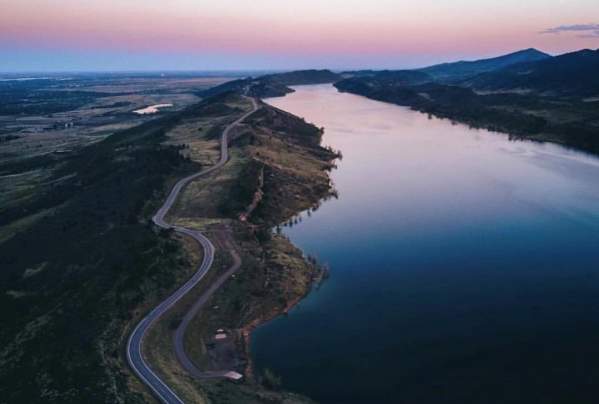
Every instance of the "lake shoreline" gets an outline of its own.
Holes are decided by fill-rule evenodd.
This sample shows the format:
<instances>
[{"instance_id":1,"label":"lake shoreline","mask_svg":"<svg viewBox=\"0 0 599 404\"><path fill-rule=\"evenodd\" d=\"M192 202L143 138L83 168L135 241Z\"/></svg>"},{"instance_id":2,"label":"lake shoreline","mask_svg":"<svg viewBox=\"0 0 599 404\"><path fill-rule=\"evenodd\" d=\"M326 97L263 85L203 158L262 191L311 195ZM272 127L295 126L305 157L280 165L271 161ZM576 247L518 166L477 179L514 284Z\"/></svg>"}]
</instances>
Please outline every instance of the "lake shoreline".
<instances>
[{"instance_id":1,"label":"lake shoreline","mask_svg":"<svg viewBox=\"0 0 599 404\"><path fill-rule=\"evenodd\" d=\"M543 121L520 110L516 106L512 112L499 112L502 106L487 107L482 101L469 107L460 107L460 92L457 90L456 100L447 101L443 99L438 101L414 97L409 86L392 88L387 91L372 91L369 87L358 86L354 87L349 80L342 80L334 85L340 91L358 95L374 100L400 106L405 106L422 113L429 114L441 119L447 119L461 123L475 129L483 129L508 135L515 140L526 140L552 143L596 156L599 156L599 145L595 139L597 130L594 126L587 125L561 124ZM557 116L561 111L552 111ZM476 96L473 98L478 99L483 96ZM453 89L452 85L446 88Z\"/></svg>"},{"instance_id":2,"label":"lake shoreline","mask_svg":"<svg viewBox=\"0 0 599 404\"><path fill-rule=\"evenodd\" d=\"M172 357L167 344L160 353L146 352L166 380L170 380L178 391L185 392L187 401L195 401L200 391L210 397L233 396L237 400L245 400L256 394L278 399L293 398L299 402L311 402L291 392L265 388L268 383L262 374L254 374L249 349L250 332L257 326L284 313L297 304L312 288L315 280L320 277L321 267L308 257L285 237L274 230L302 211L314 208L333 191L329 176L337 157L336 153L320 145L322 132L298 117L262 103L259 108L230 134L229 161L212 176L198 179L185 188L169 213L169 222L208 233L216 248L215 261L203 284L179 307L161 320L154 341L171 341L172 326L178 323L195 296L226 272L231 264L230 250L236 250L241 259L241 266L211 295L210 300L195 316L185 332L185 348L189 357L203 371L232 371L247 375L244 382L231 384L218 380L188 381L177 377L177 359ZM220 126L247 110L248 99L235 94L224 94L211 97L193 111L184 115L180 125L167 134L170 144L177 145L200 164L208 160L206 154L194 154L199 150L219 150L219 141L210 135ZM192 130L200 132L200 136L188 137ZM198 253L190 249L187 253L191 256Z\"/></svg>"},{"instance_id":3,"label":"lake shoreline","mask_svg":"<svg viewBox=\"0 0 599 404\"><path fill-rule=\"evenodd\" d=\"M530 387L519 393L510 388L504 368L520 363L512 375L525 382L531 372L553 381L543 385L550 394L566 394L550 387L558 385L543 354L544 345L535 339L540 331L555 338L561 346L578 353L591 352L587 338L572 325L555 327L575 320L586 327L599 327L595 316L589 316L599 284L588 279L598 256L593 246L599 239L593 229L599 229L598 192L592 185L599 171L598 158L554 144L522 141L482 129L476 130L399 106L341 92L325 85L300 87L286 97L269 100L272 104L325 128L323 143L343 151L344 158L331 176L340 197L323 204L319 210L283 231L297 247L330 265L334 282L325 282L318 292L309 294L285 316L280 316L253 331L251 339L252 359L258 372L268 369L281 378L284 389L298 392L323 403L356 400L360 402L437 402L428 382L440 386L454 402L485 402L500 389L514 402L528 402L540 390ZM589 393L575 378L562 375L575 390L567 393L579 397ZM572 357L558 352L551 358L566 370L572 368ZM477 378L477 385L466 382Z\"/></svg>"}]
</instances>

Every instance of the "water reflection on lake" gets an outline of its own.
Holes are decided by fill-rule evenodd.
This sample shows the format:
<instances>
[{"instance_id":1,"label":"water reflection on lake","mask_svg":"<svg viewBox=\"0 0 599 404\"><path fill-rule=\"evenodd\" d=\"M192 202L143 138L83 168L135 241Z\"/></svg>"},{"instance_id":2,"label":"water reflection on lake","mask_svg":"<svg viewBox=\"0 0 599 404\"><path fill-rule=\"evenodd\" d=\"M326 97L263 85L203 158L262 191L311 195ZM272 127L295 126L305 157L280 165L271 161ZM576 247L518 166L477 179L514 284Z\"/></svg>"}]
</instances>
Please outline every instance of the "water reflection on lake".
<instances>
[{"instance_id":1,"label":"water reflection on lake","mask_svg":"<svg viewBox=\"0 0 599 404\"><path fill-rule=\"evenodd\" d=\"M318 211L286 231L294 243L331 266L331 278L290 313L258 329L252 338L252 349L257 369L270 368L282 378L285 387L326 403L482 403L595 402L599 366L599 159L551 144L508 141L508 136L469 128L395 106L336 91L331 85L297 87L297 92L267 102L325 128L324 143L342 151L344 157L332 176L340 198L325 202Z\"/></svg>"}]
</instances>

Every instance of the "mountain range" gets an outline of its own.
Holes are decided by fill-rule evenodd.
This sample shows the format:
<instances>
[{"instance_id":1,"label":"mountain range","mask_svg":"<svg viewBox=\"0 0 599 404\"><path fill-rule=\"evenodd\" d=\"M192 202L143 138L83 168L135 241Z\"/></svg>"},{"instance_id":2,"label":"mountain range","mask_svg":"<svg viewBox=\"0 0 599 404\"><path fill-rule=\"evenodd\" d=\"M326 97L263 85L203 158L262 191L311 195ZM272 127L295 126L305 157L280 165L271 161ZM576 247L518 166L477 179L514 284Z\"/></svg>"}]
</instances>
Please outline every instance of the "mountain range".
<instances>
[{"instance_id":1,"label":"mountain range","mask_svg":"<svg viewBox=\"0 0 599 404\"><path fill-rule=\"evenodd\" d=\"M413 109L475 126L508 133L512 136L559 143L599 154L599 50L586 49L552 57L533 48L498 57L468 62L447 63L414 70L380 71L359 71L334 84L341 91L354 93L378 100L411 107Z\"/></svg>"},{"instance_id":2,"label":"mountain range","mask_svg":"<svg viewBox=\"0 0 599 404\"><path fill-rule=\"evenodd\" d=\"M419 69L418 70L431 76L434 80L451 82L484 73L501 69L515 64L535 62L553 58L552 56L533 48L527 49L496 57L471 61L462 61L439 64Z\"/></svg>"},{"instance_id":3,"label":"mountain range","mask_svg":"<svg viewBox=\"0 0 599 404\"><path fill-rule=\"evenodd\" d=\"M582 50L544 59L513 64L494 71L487 72L465 80L459 84L479 90L488 91L509 91L536 92L542 95L571 96L593 96L599 94L599 50Z\"/></svg>"},{"instance_id":4,"label":"mountain range","mask_svg":"<svg viewBox=\"0 0 599 404\"><path fill-rule=\"evenodd\" d=\"M351 79L355 79L355 85L365 84L377 86L417 85L429 82L471 88L477 92L532 93L549 96L591 97L599 94L599 50L586 49L555 56L531 48L493 58L440 64L414 70L385 70L379 71L367 70L345 73Z\"/></svg>"}]
</instances>

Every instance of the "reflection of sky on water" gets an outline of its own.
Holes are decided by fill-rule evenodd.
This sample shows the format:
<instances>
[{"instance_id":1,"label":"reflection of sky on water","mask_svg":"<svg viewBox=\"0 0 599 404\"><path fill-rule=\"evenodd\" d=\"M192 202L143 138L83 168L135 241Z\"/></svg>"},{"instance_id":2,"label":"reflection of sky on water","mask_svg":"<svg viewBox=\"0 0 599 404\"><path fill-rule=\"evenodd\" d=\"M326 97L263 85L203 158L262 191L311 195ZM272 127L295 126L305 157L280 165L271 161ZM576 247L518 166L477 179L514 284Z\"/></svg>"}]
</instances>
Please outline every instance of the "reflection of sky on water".
<instances>
[{"instance_id":1,"label":"reflection of sky on water","mask_svg":"<svg viewBox=\"0 0 599 404\"><path fill-rule=\"evenodd\" d=\"M340 198L329 200L299 224L285 230L293 242L331 267L331 277L318 292L312 294L287 316L260 328L252 341L257 367L268 366L283 377L285 385L325 402L382 402L488 402L489 394L504 394L505 402L533 402L535 381L542 380L541 392L549 397L563 393L573 397L588 392L579 373L594 375L599 356L593 336L599 334L599 159L554 145L509 140L507 135L472 129L395 106L337 92L331 85L299 87L297 92L268 102L325 128L324 143L342 151L343 159L332 174ZM430 385L442 386L445 399L438 399ZM514 388L521 382L528 387L521 390Z\"/></svg>"}]
</instances>

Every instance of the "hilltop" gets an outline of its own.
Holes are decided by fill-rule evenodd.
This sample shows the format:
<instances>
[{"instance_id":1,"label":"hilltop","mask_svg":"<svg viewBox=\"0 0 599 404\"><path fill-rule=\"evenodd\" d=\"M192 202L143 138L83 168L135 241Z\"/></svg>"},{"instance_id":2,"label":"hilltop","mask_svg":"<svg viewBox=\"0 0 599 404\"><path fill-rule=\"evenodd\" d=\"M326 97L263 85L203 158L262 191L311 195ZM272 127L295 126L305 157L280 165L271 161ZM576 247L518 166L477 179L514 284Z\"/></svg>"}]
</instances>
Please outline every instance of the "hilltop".
<instances>
[{"instance_id":1,"label":"hilltop","mask_svg":"<svg viewBox=\"0 0 599 404\"><path fill-rule=\"evenodd\" d=\"M427 67L418 70L428 74L434 79L438 81L454 81L477 75L483 73L501 69L516 64L552 59L551 55L545 53L535 49L530 48L523 50L496 57L471 61L462 61L440 64Z\"/></svg>"},{"instance_id":2,"label":"hilltop","mask_svg":"<svg viewBox=\"0 0 599 404\"><path fill-rule=\"evenodd\" d=\"M231 81L201 92L197 94L202 97L207 97L229 91L246 94L256 97L267 97L282 96L294 91L288 86L300 85L330 83L336 82L342 78L341 76L328 70L313 70L303 70L265 75L255 78L250 77L248 78Z\"/></svg>"},{"instance_id":3,"label":"hilltop","mask_svg":"<svg viewBox=\"0 0 599 404\"><path fill-rule=\"evenodd\" d=\"M505 91L534 92L542 95L593 96L599 94L599 50L582 50L532 62L518 63L495 71L482 74L465 81L461 84L478 90L493 91Z\"/></svg>"}]
</instances>

